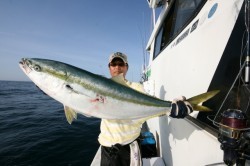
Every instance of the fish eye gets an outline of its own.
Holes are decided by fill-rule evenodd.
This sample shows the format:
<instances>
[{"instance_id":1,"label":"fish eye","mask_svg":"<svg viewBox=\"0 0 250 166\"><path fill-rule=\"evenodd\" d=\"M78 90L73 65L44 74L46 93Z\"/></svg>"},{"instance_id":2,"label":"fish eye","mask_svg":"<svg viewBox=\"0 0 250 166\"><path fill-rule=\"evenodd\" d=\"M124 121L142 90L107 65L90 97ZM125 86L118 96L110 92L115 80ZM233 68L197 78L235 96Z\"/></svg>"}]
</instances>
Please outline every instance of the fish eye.
<instances>
[{"instance_id":1,"label":"fish eye","mask_svg":"<svg viewBox=\"0 0 250 166\"><path fill-rule=\"evenodd\" d=\"M35 65L34 68L34 70L39 72L40 70L41 72L41 67L39 65Z\"/></svg>"}]
</instances>

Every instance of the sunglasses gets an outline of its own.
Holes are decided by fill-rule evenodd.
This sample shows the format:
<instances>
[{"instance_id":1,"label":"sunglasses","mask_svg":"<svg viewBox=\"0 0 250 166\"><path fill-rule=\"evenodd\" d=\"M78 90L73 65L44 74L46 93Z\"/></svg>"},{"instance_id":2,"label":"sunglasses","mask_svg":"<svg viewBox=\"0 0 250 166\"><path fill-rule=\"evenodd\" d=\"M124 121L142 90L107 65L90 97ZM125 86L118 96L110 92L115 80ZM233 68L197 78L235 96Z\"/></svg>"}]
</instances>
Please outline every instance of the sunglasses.
<instances>
[{"instance_id":1,"label":"sunglasses","mask_svg":"<svg viewBox=\"0 0 250 166\"><path fill-rule=\"evenodd\" d=\"M109 66L116 67L114 66L124 67L126 64L123 62L117 62L113 63L109 63Z\"/></svg>"}]
</instances>

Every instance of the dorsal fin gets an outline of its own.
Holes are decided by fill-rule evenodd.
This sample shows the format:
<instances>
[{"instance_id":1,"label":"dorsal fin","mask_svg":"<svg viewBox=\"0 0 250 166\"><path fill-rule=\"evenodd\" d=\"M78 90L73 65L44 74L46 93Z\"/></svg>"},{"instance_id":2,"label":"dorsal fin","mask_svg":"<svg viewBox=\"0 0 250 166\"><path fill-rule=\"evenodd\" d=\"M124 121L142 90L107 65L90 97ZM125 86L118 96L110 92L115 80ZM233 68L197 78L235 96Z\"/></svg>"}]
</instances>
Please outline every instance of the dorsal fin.
<instances>
[{"instance_id":1,"label":"dorsal fin","mask_svg":"<svg viewBox=\"0 0 250 166\"><path fill-rule=\"evenodd\" d=\"M112 80L122 85L127 86L128 86L126 83L125 79L124 78L123 73L120 74L111 78L111 80Z\"/></svg>"}]
</instances>

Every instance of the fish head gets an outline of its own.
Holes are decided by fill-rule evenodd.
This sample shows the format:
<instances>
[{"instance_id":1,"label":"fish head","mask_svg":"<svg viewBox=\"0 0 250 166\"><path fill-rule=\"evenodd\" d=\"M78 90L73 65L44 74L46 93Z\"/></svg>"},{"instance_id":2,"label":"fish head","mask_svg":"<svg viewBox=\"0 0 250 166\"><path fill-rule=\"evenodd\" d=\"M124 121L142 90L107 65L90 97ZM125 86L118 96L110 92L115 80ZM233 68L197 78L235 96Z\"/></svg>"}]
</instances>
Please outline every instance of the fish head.
<instances>
[{"instance_id":1,"label":"fish head","mask_svg":"<svg viewBox=\"0 0 250 166\"><path fill-rule=\"evenodd\" d=\"M48 95L52 95L52 93L56 94L59 90L60 92L61 87L65 85L65 80L67 80L67 74L66 70L62 67L63 66L57 63L60 63L52 60L41 59L35 58L22 58L19 64L20 67L27 76L43 91Z\"/></svg>"},{"instance_id":2,"label":"fish head","mask_svg":"<svg viewBox=\"0 0 250 166\"><path fill-rule=\"evenodd\" d=\"M40 70L40 66L37 65L35 69L33 64L32 66L32 60L30 59L22 58L20 62L19 63L20 68L21 68L26 75L27 75L33 70Z\"/></svg>"}]
</instances>

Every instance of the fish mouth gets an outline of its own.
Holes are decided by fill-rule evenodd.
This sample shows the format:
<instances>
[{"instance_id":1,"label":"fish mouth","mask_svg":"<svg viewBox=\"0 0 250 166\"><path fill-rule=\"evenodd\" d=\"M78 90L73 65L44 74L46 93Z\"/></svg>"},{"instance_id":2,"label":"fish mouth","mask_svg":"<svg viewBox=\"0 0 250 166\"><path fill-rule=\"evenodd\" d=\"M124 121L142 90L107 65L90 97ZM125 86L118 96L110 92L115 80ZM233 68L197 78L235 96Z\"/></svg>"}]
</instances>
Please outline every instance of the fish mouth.
<instances>
[{"instance_id":1,"label":"fish mouth","mask_svg":"<svg viewBox=\"0 0 250 166\"><path fill-rule=\"evenodd\" d=\"M32 70L29 66L30 64L29 60L28 60L24 58L23 57L19 63L20 68L24 71L25 74L29 74Z\"/></svg>"}]
</instances>

